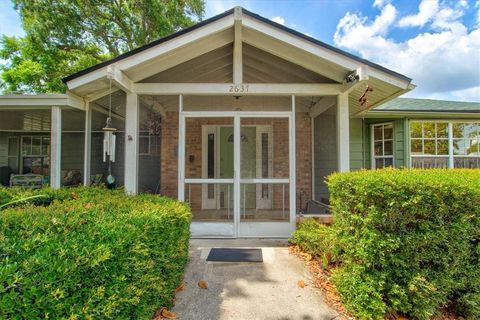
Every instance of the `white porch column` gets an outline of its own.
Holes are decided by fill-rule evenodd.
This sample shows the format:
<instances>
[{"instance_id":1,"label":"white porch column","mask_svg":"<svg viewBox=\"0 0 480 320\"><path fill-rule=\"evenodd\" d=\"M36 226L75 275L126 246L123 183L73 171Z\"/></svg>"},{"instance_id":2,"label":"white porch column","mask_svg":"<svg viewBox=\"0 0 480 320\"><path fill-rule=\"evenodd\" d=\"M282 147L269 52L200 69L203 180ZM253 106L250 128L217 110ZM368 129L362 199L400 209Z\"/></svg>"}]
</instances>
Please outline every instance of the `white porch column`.
<instances>
[{"instance_id":1,"label":"white porch column","mask_svg":"<svg viewBox=\"0 0 480 320\"><path fill-rule=\"evenodd\" d=\"M349 110L348 93L342 93L337 95L337 124L337 150L338 172L345 172L350 171L350 149L349 126Z\"/></svg>"},{"instance_id":2,"label":"white porch column","mask_svg":"<svg viewBox=\"0 0 480 320\"><path fill-rule=\"evenodd\" d=\"M289 193L290 213L290 225L292 233L296 228L296 113L296 104L295 97L296 96L292 95L291 108L291 115L289 119L289 146L290 148L289 153L290 157L289 162L289 174L290 184L289 188L290 194Z\"/></svg>"},{"instance_id":3,"label":"white porch column","mask_svg":"<svg viewBox=\"0 0 480 320\"><path fill-rule=\"evenodd\" d=\"M91 107L88 101L85 106L85 121L84 144L84 168L83 172L84 178L84 185L87 186L90 184L91 152L91 132L92 112Z\"/></svg>"},{"instance_id":4,"label":"white porch column","mask_svg":"<svg viewBox=\"0 0 480 320\"><path fill-rule=\"evenodd\" d=\"M51 111L51 128L50 151L50 184L51 188L56 189L61 188L61 143L62 119L61 108L57 106L52 106Z\"/></svg>"},{"instance_id":5,"label":"white porch column","mask_svg":"<svg viewBox=\"0 0 480 320\"><path fill-rule=\"evenodd\" d=\"M234 164L234 184L233 189L234 191L233 195L234 221L235 228L234 231L234 237L238 237L240 234L241 210L241 184L240 180L242 176L241 169L241 119L238 114L234 116L234 124L233 128L234 132L233 140L234 144L233 148Z\"/></svg>"},{"instance_id":6,"label":"white porch column","mask_svg":"<svg viewBox=\"0 0 480 320\"><path fill-rule=\"evenodd\" d=\"M454 168L454 153L453 134L453 124L452 122L448 122L448 145L449 155L448 164L448 168Z\"/></svg>"},{"instance_id":7,"label":"white porch column","mask_svg":"<svg viewBox=\"0 0 480 320\"><path fill-rule=\"evenodd\" d=\"M135 93L127 93L126 98L125 132L125 171L124 175L125 183L125 191L129 194L137 194L138 190L138 145L139 141L138 137L139 115L139 106L138 95Z\"/></svg>"},{"instance_id":8,"label":"white porch column","mask_svg":"<svg viewBox=\"0 0 480 320\"><path fill-rule=\"evenodd\" d=\"M178 185L177 198L181 201L185 201L185 187L184 182L185 172L184 174L185 168L185 119L183 116L183 95L179 95L179 117L178 150Z\"/></svg>"}]
</instances>

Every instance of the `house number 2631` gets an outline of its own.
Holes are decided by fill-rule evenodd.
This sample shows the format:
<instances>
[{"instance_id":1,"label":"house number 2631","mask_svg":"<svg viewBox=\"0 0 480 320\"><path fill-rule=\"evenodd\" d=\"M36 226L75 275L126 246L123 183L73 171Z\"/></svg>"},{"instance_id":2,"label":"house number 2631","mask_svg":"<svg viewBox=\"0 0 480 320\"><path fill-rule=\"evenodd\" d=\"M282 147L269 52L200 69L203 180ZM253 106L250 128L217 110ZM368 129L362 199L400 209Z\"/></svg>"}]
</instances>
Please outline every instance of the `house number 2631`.
<instances>
[{"instance_id":1,"label":"house number 2631","mask_svg":"<svg viewBox=\"0 0 480 320\"><path fill-rule=\"evenodd\" d=\"M248 92L249 86L247 85L243 85L244 84L240 85L230 85L229 88L229 92L232 93L241 93Z\"/></svg>"}]
</instances>

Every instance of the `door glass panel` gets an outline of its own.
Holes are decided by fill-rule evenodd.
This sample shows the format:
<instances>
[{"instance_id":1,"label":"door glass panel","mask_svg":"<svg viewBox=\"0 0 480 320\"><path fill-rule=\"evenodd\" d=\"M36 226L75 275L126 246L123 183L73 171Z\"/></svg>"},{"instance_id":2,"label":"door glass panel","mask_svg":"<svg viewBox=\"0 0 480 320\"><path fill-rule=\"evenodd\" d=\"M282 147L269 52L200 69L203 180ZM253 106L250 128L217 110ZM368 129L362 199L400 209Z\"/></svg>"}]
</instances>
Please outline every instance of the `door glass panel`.
<instances>
[{"instance_id":1,"label":"door glass panel","mask_svg":"<svg viewBox=\"0 0 480 320\"><path fill-rule=\"evenodd\" d=\"M240 185L240 219L244 222L288 222L290 214L289 199L289 184L263 184L259 183L255 184L251 183L245 183ZM258 195L262 195L262 190L265 186L268 191L271 198L270 206L264 206L261 201L258 201Z\"/></svg>"},{"instance_id":2,"label":"door glass panel","mask_svg":"<svg viewBox=\"0 0 480 320\"><path fill-rule=\"evenodd\" d=\"M193 217L193 221L199 222L200 221L214 221L233 222L233 184L197 183L194 184L185 184L185 201L191 206ZM202 193L204 189L208 189L211 185L213 190L218 191L218 201L217 205L210 208L205 208L205 204L202 198Z\"/></svg>"},{"instance_id":3,"label":"door glass panel","mask_svg":"<svg viewBox=\"0 0 480 320\"><path fill-rule=\"evenodd\" d=\"M288 201L289 197L289 183L284 181L289 178L289 127L288 118L242 118L240 132L241 141L240 148L240 218L240 222L288 222L290 217Z\"/></svg>"},{"instance_id":4,"label":"door glass panel","mask_svg":"<svg viewBox=\"0 0 480 320\"><path fill-rule=\"evenodd\" d=\"M219 129L219 152L220 170L219 174L220 178L233 179L234 175L234 149L233 130L233 126L221 126Z\"/></svg>"},{"instance_id":5,"label":"door glass panel","mask_svg":"<svg viewBox=\"0 0 480 320\"><path fill-rule=\"evenodd\" d=\"M280 178L288 178L289 174L289 129L288 118L241 118L241 179Z\"/></svg>"},{"instance_id":6,"label":"door glass panel","mask_svg":"<svg viewBox=\"0 0 480 320\"><path fill-rule=\"evenodd\" d=\"M228 140L227 131L233 132L233 118L186 118L185 125L185 178L201 178L206 179L233 178L233 138L229 143ZM175 148L171 152L176 152Z\"/></svg>"},{"instance_id":7,"label":"door glass panel","mask_svg":"<svg viewBox=\"0 0 480 320\"><path fill-rule=\"evenodd\" d=\"M233 118L193 118L185 118L185 179L185 201L191 206L193 217L192 236L234 236L234 189L233 178L234 174L233 137ZM229 178L231 181L221 181Z\"/></svg>"}]
</instances>

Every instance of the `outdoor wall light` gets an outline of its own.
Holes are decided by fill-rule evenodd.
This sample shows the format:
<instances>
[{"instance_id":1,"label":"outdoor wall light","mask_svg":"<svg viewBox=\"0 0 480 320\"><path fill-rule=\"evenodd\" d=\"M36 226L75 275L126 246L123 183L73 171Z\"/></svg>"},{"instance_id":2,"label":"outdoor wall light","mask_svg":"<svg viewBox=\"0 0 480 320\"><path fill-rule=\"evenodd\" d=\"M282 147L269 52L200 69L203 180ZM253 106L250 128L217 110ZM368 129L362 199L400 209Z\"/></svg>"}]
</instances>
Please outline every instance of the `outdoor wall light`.
<instances>
[{"instance_id":1,"label":"outdoor wall light","mask_svg":"<svg viewBox=\"0 0 480 320\"><path fill-rule=\"evenodd\" d=\"M189 162L192 163L194 162L195 158L195 156L193 155L189 155Z\"/></svg>"}]
</instances>

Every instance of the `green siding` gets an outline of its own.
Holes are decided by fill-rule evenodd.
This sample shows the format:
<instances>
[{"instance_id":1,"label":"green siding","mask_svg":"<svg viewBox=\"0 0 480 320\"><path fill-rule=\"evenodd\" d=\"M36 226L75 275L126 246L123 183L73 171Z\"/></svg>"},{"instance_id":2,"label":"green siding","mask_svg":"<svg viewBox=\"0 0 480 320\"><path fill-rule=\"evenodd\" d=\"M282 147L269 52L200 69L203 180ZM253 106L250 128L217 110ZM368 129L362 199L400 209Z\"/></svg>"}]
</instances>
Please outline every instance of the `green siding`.
<instances>
[{"instance_id":1,"label":"green siding","mask_svg":"<svg viewBox=\"0 0 480 320\"><path fill-rule=\"evenodd\" d=\"M350 166L351 170L358 170L364 167L363 155L364 153L363 148L362 137L365 134L362 132L363 124L363 120L356 118L351 118L350 121Z\"/></svg>"},{"instance_id":2,"label":"green siding","mask_svg":"<svg viewBox=\"0 0 480 320\"><path fill-rule=\"evenodd\" d=\"M371 125L377 123L394 122L395 156L395 165L397 168L407 166L406 156L405 133L405 119L364 119L366 120L352 118L350 121L350 146L351 158L350 162L351 170L356 170L364 168L371 168ZM363 144L362 141L362 137L364 137Z\"/></svg>"}]
</instances>

